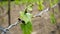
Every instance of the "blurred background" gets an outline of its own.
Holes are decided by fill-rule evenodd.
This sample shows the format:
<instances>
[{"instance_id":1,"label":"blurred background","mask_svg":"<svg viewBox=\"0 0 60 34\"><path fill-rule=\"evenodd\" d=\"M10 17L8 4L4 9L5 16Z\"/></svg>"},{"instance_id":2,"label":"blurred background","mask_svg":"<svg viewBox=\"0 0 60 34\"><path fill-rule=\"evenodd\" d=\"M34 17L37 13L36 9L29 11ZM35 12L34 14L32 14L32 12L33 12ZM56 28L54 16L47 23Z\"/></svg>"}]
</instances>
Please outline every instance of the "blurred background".
<instances>
[{"instance_id":1,"label":"blurred background","mask_svg":"<svg viewBox=\"0 0 60 34\"><path fill-rule=\"evenodd\" d=\"M19 13L19 12L24 10L26 6L27 5L31 3L35 4L33 5L33 9L31 13L32 14L34 15L39 13L40 12L42 11L39 11L37 7L38 7L38 6L37 2L40 0L29 0L29 3L28 0L0 0L0 26L4 27L5 28L12 24L16 22L20 14ZM60 34L60 3L58 3L60 2L56 3L57 5L53 8L51 8L48 12L44 12L41 16L42 17L38 17L32 18L33 30L32 34ZM22 34L22 31L20 27L20 24L17 24L19 25L15 26L8 31L12 34ZM54 13L56 20L56 24L51 24L50 17L50 12ZM43 10L49 7L50 7L49 0L43 0L44 9ZM52 0L52 2L53 2L53 1ZM59 0L59 1L60 1L60 0ZM55 5L55 4L54 4L54 5Z\"/></svg>"}]
</instances>

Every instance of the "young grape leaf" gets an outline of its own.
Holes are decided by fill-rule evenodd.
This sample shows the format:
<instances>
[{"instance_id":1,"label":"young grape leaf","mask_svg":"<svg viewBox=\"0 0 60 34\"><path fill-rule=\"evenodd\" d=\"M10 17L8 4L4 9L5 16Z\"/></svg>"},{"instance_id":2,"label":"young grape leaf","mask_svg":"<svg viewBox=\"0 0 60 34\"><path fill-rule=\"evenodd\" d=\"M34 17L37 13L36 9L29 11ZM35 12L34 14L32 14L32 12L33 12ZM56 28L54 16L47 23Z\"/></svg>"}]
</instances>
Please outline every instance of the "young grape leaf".
<instances>
[{"instance_id":1,"label":"young grape leaf","mask_svg":"<svg viewBox=\"0 0 60 34\"><path fill-rule=\"evenodd\" d=\"M32 30L32 26L31 22L28 22L28 23L24 25L25 24L22 24L20 25L23 32L23 34L31 34Z\"/></svg>"},{"instance_id":2,"label":"young grape leaf","mask_svg":"<svg viewBox=\"0 0 60 34\"><path fill-rule=\"evenodd\" d=\"M24 14L26 13L22 11L21 13L20 11L20 17L24 22L25 20L25 24L22 23L21 26L20 24L23 34L31 34L32 30L32 22L31 21L32 15L29 13Z\"/></svg>"},{"instance_id":3,"label":"young grape leaf","mask_svg":"<svg viewBox=\"0 0 60 34\"><path fill-rule=\"evenodd\" d=\"M31 19L32 15L29 13L24 14L26 13L22 11L21 13L20 11L20 18L25 21L25 24L27 24L27 22L31 21Z\"/></svg>"}]
</instances>

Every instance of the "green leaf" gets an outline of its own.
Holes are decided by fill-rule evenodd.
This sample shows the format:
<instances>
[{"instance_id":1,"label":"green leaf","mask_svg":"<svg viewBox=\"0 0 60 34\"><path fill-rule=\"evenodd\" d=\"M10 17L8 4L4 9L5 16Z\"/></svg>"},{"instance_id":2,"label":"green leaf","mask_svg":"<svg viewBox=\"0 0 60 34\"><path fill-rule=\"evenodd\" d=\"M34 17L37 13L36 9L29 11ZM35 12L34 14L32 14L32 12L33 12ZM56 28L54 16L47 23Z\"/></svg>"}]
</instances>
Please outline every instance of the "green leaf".
<instances>
[{"instance_id":1,"label":"green leaf","mask_svg":"<svg viewBox=\"0 0 60 34\"><path fill-rule=\"evenodd\" d=\"M31 20L32 16L30 13L25 13L25 11L23 12L22 10L20 13L20 19L21 19L26 22L25 23L24 25L23 23L20 25L22 30L23 34L31 34L32 30L32 24Z\"/></svg>"},{"instance_id":2,"label":"green leaf","mask_svg":"<svg viewBox=\"0 0 60 34\"><path fill-rule=\"evenodd\" d=\"M23 34L31 34L32 30L32 26L31 22L28 22L26 25L22 24L20 25L23 32Z\"/></svg>"},{"instance_id":3,"label":"green leaf","mask_svg":"<svg viewBox=\"0 0 60 34\"><path fill-rule=\"evenodd\" d=\"M25 24L27 24L27 22L31 21L32 15L29 13L24 14L26 13L22 11L21 13L20 11L20 18L25 21Z\"/></svg>"}]
</instances>

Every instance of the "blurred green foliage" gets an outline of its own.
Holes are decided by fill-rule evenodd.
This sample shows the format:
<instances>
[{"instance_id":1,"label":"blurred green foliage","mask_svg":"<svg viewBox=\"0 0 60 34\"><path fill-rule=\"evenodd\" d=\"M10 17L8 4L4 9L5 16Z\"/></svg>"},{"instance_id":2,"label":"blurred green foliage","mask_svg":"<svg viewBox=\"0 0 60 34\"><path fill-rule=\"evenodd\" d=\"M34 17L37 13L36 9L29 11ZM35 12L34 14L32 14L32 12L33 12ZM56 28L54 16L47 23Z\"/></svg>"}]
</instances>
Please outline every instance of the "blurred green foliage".
<instances>
[{"instance_id":1,"label":"blurred green foliage","mask_svg":"<svg viewBox=\"0 0 60 34\"><path fill-rule=\"evenodd\" d=\"M41 11L44 9L43 0L40 0L37 2L38 6L38 10Z\"/></svg>"},{"instance_id":2,"label":"blurred green foliage","mask_svg":"<svg viewBox=\"0 0 60 34\"><path fill-rule=\"evenodd\" d=\"M57 4L59 0L49 0L50 4L50 8L51 7L56 4Z\"/></svg>"},{"instance_id":3,"label":"blurred green foliage","mask_svg":"<svg viewBox=\"0 0 60 34\"><path fill-rule=\"evenodd\" d=\"M54 13L51 12L50 15L50 20L52 24L56 24L56 19Z\"/></svg>"}]
</instances>

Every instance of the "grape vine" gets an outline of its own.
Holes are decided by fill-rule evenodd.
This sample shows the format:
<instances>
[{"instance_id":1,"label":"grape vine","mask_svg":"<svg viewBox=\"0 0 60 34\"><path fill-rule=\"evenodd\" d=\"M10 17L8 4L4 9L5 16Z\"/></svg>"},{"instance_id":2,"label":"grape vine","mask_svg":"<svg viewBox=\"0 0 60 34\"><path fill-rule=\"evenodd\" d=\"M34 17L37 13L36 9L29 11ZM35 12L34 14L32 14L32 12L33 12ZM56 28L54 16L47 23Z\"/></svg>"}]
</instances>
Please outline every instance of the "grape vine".
<instances>
[{"instance_id":1,"label":"grape vine","mask_svg":"<svg viewBox=\"0 0 60 34\"><path fill-rule=\"evenodd\" d=\"M43 11L42 10L44 9L44 3L43 5L44 0L14 0L13 2L18 5L21 4L26 5L25 9L22 11L20 11L20 15L19 18L23 20L22 24L20 24L20 26L22 30L23 34L31 34L33 30L32 25L32 23L31 18L34 16L31 14L27 12L34 10L33 9L34 4L38 3L36 4L39 6L37 6L39 11L42 11L41 14ZM51 7L52 9L52 6L58 3L58 0L49 0L49 5L50 5L48 9L47 8L47 12ZM54 23L55 25L56 21L55 17L53 13L50 13L50 20L53 25ZM5 2L4 0L1 5L1 1L0 4L0 5L4 6L3 5L7 4L7 2L8 0ZM12 2L11 1L11 3L12 3Z\"/></svg>"}]
</instances>

